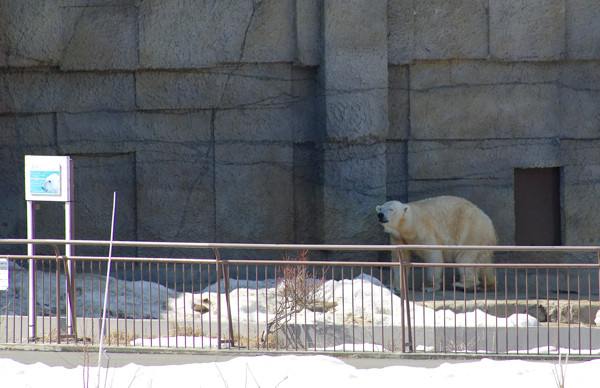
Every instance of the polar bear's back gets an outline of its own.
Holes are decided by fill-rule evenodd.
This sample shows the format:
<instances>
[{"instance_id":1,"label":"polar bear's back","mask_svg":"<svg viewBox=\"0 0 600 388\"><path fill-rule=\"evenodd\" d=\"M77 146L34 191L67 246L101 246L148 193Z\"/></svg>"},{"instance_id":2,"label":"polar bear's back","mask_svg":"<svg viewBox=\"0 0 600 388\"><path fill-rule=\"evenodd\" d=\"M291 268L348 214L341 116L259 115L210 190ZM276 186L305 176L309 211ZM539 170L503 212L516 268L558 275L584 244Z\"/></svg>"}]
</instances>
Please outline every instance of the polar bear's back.
<instances>
[{"instance_id":1,"label":"polar bear's back","mask_svg":"<svg viewBox=\"0 0 600 388\"><path fill-rule=\"evenodd\" d=\"M471 202L463 198L451 196L440 196L409 203L414 216L415 227L420 229L418 235L429 241L420 241L419 244L465 245L497 245L497 237L495 229L491 220L484 212Z\"/></svg>"}]
</instances>

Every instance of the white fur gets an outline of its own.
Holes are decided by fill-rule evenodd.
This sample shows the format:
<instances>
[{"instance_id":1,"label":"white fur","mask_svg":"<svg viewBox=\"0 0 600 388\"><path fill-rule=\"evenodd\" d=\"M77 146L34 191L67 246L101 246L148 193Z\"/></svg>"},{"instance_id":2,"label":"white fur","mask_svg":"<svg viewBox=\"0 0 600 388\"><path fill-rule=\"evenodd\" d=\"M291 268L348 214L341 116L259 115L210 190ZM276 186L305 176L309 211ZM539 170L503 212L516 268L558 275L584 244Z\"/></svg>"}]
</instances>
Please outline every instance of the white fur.
<instances>
[{"instance_id":1,"label":"white fur","mask_svg":"<svg viewBox=\"0 0 600 388\"><path fill-rule=\"evenodd\" d=\"M492 221L484 212L470 202L463 198L448 196L442 196L405 204L398 201L390 201L376 207L376 211L384 231L389 234L391 245L407 244L412 245L497 245L497 236ZM493 252L468 250L460 251L416 250L411 253L421 257L426 263L442 263L446 262L467 263L492 263ZM475 274L475 268L464 268L461 272L461 281L454 284L458 287L469 289L474 288L485 282L484 287L492 287L495 283L495 275L492 269L480 269ZM427 290L440 290L442 284L443 268L426 268ZM399 279L397 267L393 274L395 288L399 286ZM409 260L411 252L402 251L404 260ZM393 257L398 261L398 254Z\"/></svg>"}]
</instances>

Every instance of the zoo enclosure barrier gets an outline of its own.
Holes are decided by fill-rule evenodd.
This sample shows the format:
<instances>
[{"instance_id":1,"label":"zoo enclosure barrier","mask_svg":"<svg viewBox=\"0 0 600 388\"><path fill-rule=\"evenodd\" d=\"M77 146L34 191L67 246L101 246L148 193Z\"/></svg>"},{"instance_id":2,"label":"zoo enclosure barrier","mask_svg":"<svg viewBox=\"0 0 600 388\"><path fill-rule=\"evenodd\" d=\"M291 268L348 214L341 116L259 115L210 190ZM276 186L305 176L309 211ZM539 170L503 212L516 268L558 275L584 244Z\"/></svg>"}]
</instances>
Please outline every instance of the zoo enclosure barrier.
<instances>
[{"instance_id":1,"label":"zoo enclosure barrier","mask_svg":"<svg viewBox=\"0 0 600 388\"><path fill-rule=\"evenodd\" d=\"M589 356L600 354L600 339L597 314L599 304L599 263L542 264L536 263L442 264L360 261L314 261L309 258L313 251L358 252L367 259L376 259L376 252L418 249L445 250L492 250L498 252L544 252L599 255L600 247L439 246L244 244L141 242L113 241L114 246L129 247L194 249L209 252L198 258L145 257L112 257L107 316L104 339L106 346L324 352L370 352L544 355L559 352ZM112 242L93 240L45 240L3 239L0 244L32 244L53 246L54 255L2 255L10 261L8 289L0 292L0 343L10 344L33 343L97 343L100 336L107 256L63 256L58 248L68 245L106 247ZM492 269L497 282L492 289L465 291L452 284L462 270L467 267ZM240 256L247 250L277 251L283 254L279 260L222 259L221 253L229 250ZM431 293L423 290L424 270L436 266L444 268L441 291ZM392 267L399 268L401 289L393 293Z\"/></svg>"}]
</instances>

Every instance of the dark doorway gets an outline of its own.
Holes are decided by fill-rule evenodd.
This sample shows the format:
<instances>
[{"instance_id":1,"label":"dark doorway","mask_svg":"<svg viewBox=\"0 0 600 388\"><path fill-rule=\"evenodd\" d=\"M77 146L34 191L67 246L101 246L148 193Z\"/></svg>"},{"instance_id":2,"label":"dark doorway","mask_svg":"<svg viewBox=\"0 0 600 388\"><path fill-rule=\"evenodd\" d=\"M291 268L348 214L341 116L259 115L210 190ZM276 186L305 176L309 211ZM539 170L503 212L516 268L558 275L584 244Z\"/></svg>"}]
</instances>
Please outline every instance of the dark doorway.
<instances>
[{"instance_id":1,"label":"dark doorway","mask_svg":"<svg viewBox=\"0 0 600 388\"><path fill-rule=\"evenodd\" d=\"M547 245L561 245L560 177L560 168L531 168L527 169L514 169L515 236L516 245L530 245L534 246Z\"/></svg>"}]
</instances>

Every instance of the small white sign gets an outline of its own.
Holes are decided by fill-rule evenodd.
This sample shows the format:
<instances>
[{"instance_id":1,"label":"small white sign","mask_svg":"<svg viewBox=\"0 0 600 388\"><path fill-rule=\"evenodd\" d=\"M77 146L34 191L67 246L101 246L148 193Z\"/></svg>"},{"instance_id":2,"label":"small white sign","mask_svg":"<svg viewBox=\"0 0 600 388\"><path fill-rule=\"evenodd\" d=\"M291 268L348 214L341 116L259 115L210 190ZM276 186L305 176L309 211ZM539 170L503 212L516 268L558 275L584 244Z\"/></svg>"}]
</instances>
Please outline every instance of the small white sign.
<instances>
[{"instance_id":1,"label":"small white sign","mask_svg":"<svg viewBox=\"0 0 600 388\"><path fill-rule=\"evenodd\" d=\"M26 200L31 201L70 201L71 195L70 190L71 186L70 182L71 176L71 159L67 156L49 156L25 155L25 188Z\"/></svg>"},{"instance_id":2,"label":"small white sign","mask_svg":"<svg viewBox=\"0 0 600 388\"><path fill-rule=\"evenodd\" d=\"M8 259L4 258L0 258L0 291L4 291L8 289L9 285L9 270Z\"/></svg>"}]
</instances>

